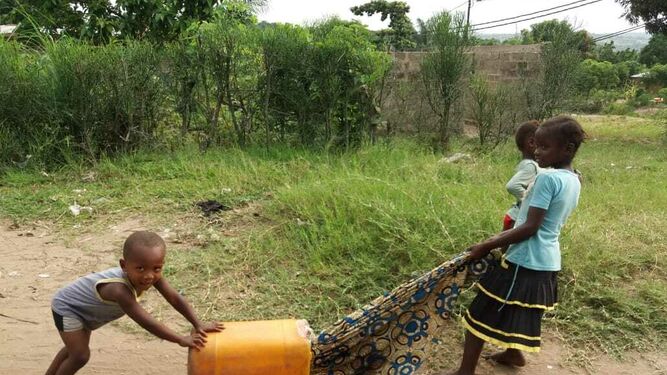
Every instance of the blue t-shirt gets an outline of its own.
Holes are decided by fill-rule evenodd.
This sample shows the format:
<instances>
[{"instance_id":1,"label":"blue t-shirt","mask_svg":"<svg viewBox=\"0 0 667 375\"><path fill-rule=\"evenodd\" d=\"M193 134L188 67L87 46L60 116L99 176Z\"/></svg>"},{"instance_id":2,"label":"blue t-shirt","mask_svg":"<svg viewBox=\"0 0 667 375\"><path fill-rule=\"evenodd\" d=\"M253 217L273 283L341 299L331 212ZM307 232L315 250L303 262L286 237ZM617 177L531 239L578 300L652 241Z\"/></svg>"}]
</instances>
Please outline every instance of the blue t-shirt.
<instances>
[{"instance_id":1,"label":"blue t-shirt","mask_svg":"<svg viewBox=\"0 0 667 375\"><path fill-rule=\"evenodd\" d=\"M527 194L520 209L516 222L515 227L525 223L530 206L547 210L545 216L536 234L525 240L510 246L505 257L509 261L529 269L541 271L559 271L561 267L561 259L559 239L560 232L568 217L577 205L581 186L577 175L570 171L562 169L548 169L542 171L538 174L532 187L529 187Z\"/></svg>"}]
</instances>

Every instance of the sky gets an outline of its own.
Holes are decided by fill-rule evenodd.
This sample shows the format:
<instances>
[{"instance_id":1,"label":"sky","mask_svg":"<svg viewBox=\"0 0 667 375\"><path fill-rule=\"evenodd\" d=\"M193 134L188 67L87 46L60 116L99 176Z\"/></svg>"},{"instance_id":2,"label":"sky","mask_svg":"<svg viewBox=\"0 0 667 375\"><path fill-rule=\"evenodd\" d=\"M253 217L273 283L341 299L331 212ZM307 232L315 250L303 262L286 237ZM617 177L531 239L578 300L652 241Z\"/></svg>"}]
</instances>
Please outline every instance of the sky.
<instances>
[{"instance_id":1,"label":"sky","mask_svg":"<svg viewBox=\"0 0 667 375\"><path fill-rule=\"evenodd\" d=\"M268 6L258 17L260 21L301 24L318 20L332 15L336 15L343 19L356 19L376 30L387 27L389 21L382 22L379 16L369 17L361 17L355 16L349 11L350 7L368 2L365 0L268 0ZM481 33L515 33L525 28L529 28L531 24L551 19L567 20L574 25L595 34L604 34L626 29L633 26L622 17L624 8L613 0L603 0L596 3L549 16L511 25L485 30ZM538 11L574 2L576 0L483 0L473 2L471 13L471 24L486 22ZM452 10L464 12L467 10L467 0L404 0L411 8L409 16L413 21L419 18L426 20L435 13L444 10Z\"/></svg>"}]
</instances>

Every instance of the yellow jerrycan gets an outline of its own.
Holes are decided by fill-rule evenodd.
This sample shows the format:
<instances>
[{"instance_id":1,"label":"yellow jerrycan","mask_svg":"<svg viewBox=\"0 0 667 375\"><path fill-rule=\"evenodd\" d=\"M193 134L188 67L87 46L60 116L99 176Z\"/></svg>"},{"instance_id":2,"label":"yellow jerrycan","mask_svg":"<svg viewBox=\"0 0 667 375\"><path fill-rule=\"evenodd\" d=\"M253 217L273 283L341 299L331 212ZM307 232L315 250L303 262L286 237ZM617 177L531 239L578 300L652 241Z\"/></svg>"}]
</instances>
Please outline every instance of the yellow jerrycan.
<instances>
[{"instance_id":1,"label":"yellow jerrycan","mask_svg":"<svg viewBox=\"0 0 667 375\"><path fill-rule=\"evenodd\" d=\"M224 322L225 329L219 333L208 333L206 346L199 351L190 349L188 359L188 375L309 375L312 356L309 337L310 328L305 320L276 320L270 321Z\"/></svg>"}]
</instances>

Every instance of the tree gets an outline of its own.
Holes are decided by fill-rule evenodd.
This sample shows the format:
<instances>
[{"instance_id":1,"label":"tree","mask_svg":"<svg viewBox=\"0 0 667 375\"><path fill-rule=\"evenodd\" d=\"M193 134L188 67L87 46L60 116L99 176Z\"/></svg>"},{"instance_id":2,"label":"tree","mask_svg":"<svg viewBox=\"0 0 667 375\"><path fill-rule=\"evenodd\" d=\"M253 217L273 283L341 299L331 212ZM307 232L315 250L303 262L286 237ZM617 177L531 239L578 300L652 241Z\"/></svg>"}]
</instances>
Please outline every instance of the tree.
<instances>
[{"instance_id":1,"label":"tree","mask_svg":"<svg viewBox=\"0 0 667 375\"><path fill-rule=\"evenodd\" d=\"M637 61L638 57L638 52L627 47L625 50L617 51L615 49L614 41L610 41L601 46L597 46L595 50L596 58L599 61L607 61L615 64L623 62L633 61Z\"/></svg>"},{"instance_id":2,"label":"tree","mask_svg":"<svg viewBox=\"0 0 667 375\"><path fill-rule=\"evenodd\" d=\"M214 107L208 107L206 115L208 119L208 138L205 146L221 142L219 120L223 118L223 113L228 115L239 145L245 146L248 140L248 136L253 126L253 120L258 108L255 94L258 83L259 70L261 65L261 53L255 28L249 27L235 18L229 18L229 12L216 18L216 22L203 24L197 37L205 71L211 79L210 85L203 81L205 96L205 105L212 103Z\"/></svg>"},{"instance_id":3,"label":"tree","mask_svg":"<svg viewBox=\"0 0 667 375\"><path fill-rule=\"evenodd\" d=\"M425 88L425 93L431 108L438 118L438 141L441 147L447 147L452 134L455 132L458 122L455 104L459 102L463 96L464 84L464 79L470 71L471 65L470 57L466 54L471 44L471 32L462 14L451 15L445 11L432 17L426 24L427 45L432 48L432 53L427 54L423 59L421 67L422 78Z\"/></svg>"},{"instance_id":4,"label":"tree","mask_svg":"<svg viewBox=\"0 0 667 375\"><path fill-rule=\"evenodd\" d=\"M618 71L612 63L607 61L597 61L590 59L586 59L581 63L578 78L576 81L576 85L580 91L587 95L594 89L612 89L617 87L620 83L620 79L618 75Z\"/></svg>"},{"instance_id":5,"label":"tree","mask_svg":"<svg viewBox=\"0 0 667 375\"><path fill-rule=\"evenodd\" d=\"M641 49L639 57L639 61L644 64L650 67L656 64L667 64L667 35L657 34L652 36L649 42L645 47Z\"/></svg>"},{"instance_id":6,"label":"tree","mask_svg":"<svg viewBox=\"0 0 667 375\"><path fill-rule=\"evenodd\" d=\"M55 38L65 35L72 37L90 40L96 43L105 43L114 37L137 39L147 39L160 42L173 40L193 23L212 19L217 8L238 4L247 5L246 10L255 11L265 4L265 0L98 0L0 0L0 23L13 23L20 24L17 33L30 36L38 32L44 32ZM244 16L245 12L239 12L238 16Z\"/></svg>"},{"instance_id":7,"label":"tree","mask_svg":"<svg viewBox=\"0 0 667 375\"><path fill-rule=\"evenodd\" d=\"M329 28L329 22L313 27L313 44L310 67L312 81L311 94L313 110L320 122L324 124L324 138L328 146L342 146L346 148L357 145L363 136L368 123L362 114L368 112L366 107L372 104L368 99L368 94L373 95L375 86L390 68L390 58L387 54L377 51L367 38L366 29L360 24L340 25Z\"/></svg>"},{"instance_id":8,"label":"tree","mask_svg":"<svg viewBox=\"0 0 667 375\"><path fill-rule=\"evenodd\" d=\"M564 102L571 95L582 56L578 36L565 28L561 28L559 33L552 34L553 40L543 46L539 73L535 76L523 75L521 82L521 94L523 95L526 118L541 120L553 116L556 111L562 108Z\"/></svg>"},{"instance_id":9,"label":"tree","mask_svg":"<svg viewBox=\"0 0 667 375\"><path fill-rule=\"evenodd\" d=\"M572 25L567 20L559 21L554 19L545 21L532 25L530 30L523 29L521 32L523 40L523 44L550 42L554 42L558 39L567 39L569 43L575 46L581 53L586 54L590 53L595 44L590 34L585 30L575 31Z\"/></svg>"},{"instance_id":10,"label":"tree","mask_svg":"<svg viewBox=\"0 0 667 375\"><path fill-rule=\"evenodd\" d=\"M640 20L645 22L645 27L648 32L654 34L659 34L661 33L667 35L667 3L663 0L615 0L619 3L624 6L626 10L625 17L631 22L637 24Z\"/></svg>"},{"instance_id":11,"label":"tree","mask_svg":"<svg viewBox=\"0 0 667 375\"><path fill-rule=\"evenodd\" d=\"M655 85L665 87L667 87L667 64L661 65L663 64L656 64L649 70L649 74L646 80L647 84L651 85Z\"/></svg>"},{"instance_id":12,"label":"tree","mask_svg":"<svg viewBox=\"0 0 667 375\"><path fill-rule=\"evenodd\" d=\"M309 64L312 54L309 42L311 36L307 29L300 26L285 24L280 24L267 27L262 31L261 43L263 66L263 76L260 84L263 89L263 111L266 143L270 144L273 127L279 131L280 137L284 139L290 123L295 124L297 130L304 130L308 129L308 123L313 115L311 100L312 69ZM301 135L303 140L308 139L305 131Z\"/></svg>"},{"instance_id":13,"label":"tree","mask_svg":"<svg viewBox=\"0 0 667 375\"><path fill-rule=\"evenodd\" d=\"M385 0L373 0L371 2L351 8L352 13L358 16L366 15L371 16L380 13L382 22L389 18L389 29L381 31L381 35L382 39L388 40L388 44L395 49L398 50L415 47L416 44L413 38L416 32L407 14L411 9L404 1L395 1L389 2Z\"/></svg>"},{"instance_id":14,"label":"tree","mask_svg":"<svg viewBox=\"0 0 667 375\"><path fill-rule=\"evenodd\" d=\"M512 87L506 84L502 84L490 85L486 79L481 75L475 74L470 78L470 99L468 103L470 117L475 121L478 128L480 147L492 150L511 136L514 126L517 122L517 111L514 110L513 99L515 96L512 91Z\"/></svg>"},{"instance_id":15,"label":"tree","mask_svg":"<svg viewBox=\"0 0 667 375\"><path fill-rule=\"evenodd\" d=\"M417 30L416 30L414 38L416 45L417 48L421 48L425 47L427 43L426 26L426 22L420 18L417 18L416 22L417 24Z\"/></svg>"}]
</instances>

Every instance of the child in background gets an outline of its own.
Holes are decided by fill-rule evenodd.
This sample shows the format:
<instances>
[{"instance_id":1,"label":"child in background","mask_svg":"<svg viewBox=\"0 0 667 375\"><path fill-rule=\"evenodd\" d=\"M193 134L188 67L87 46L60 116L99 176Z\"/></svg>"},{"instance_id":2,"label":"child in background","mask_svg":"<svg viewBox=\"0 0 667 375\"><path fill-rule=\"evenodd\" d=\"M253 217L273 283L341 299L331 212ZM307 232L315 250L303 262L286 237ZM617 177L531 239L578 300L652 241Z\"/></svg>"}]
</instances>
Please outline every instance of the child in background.
<instances>
[{"instance_id":1,"label":"child in background","mask_svg":"<svg viewBox=\"0 0 667 375\"><path fill-rule=\"evenodd\" d=\"M184 347L199 349L206 343L207 332L220 332L224 327L218 322L205 324L199 321L190 305L162 276L166 250L166 246L161 237L153 232L135 232L127 238L123 247L123 257L120 261L120 267L85 276L58 291L52 300L52 312L56 326L65 345L58 353L47 370L46 375L65 375L74 374L86 364L90 357L89 341L92 331L126 314L143 328L160 338L176 343ZM181 336L156 320L138 303L138 298L151 287L155 287L169 303L193 325L195 331L190 335Z\"/></svg>"},{"instance_id":2,"label":"child in background","mask_svg":"<svg viewBox=\"0 0 667 375\"><path fill-rule=\"evenodd\" d=\"M510 245L500 265L482 277L477 284L479 292L461 320L466 329L463 358L459 369L450 375L473 375L485 341L506 349L489 357L499 363L512 366L525 366L525 359L521 351L539 352L541 340L541 321L544 311L554 309L557 302L557 275L561 268L559 237L562 227L578 203L581 184L572 167L572 161L586 134L576 120L563 115L543 122L535 133L535 158L541 168L552 168L540 172L529 189L520 209L515 226L469 248L469 259L480 259L494 249Z\"/></svg>"},{"instance_id":3,"label":"child in background","mask_svg":"<svg viewBox=\"0 0 667 375\"><path fill-rule=\"evenodd\" d=\"M534 136L539 124L537 121L533 120L521 124L517 129L515 135L515 140L517 147L522 154L522 160L516 167L514 176L510 179L506 186L508 192L517 200L507 212L503 221L503 230L508 230L513 228L517 217L522 200L529 185L533 182L539 171L539 167L535 159L535 143Z\"/></svg>"}]
</instances>

